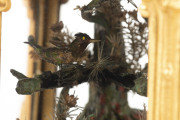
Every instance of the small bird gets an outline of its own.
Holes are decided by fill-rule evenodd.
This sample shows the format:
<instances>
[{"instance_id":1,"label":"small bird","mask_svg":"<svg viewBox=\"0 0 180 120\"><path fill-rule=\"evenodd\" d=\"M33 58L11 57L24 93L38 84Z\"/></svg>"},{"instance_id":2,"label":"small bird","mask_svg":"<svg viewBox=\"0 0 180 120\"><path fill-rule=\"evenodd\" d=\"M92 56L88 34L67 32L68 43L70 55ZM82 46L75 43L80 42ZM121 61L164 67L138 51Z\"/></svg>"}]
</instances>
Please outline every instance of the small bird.
<instances>
[{"instance_id":1,"label":"small bird","mask_svg":"<svg viewBox=\"0 0 180 120\"><path fill-rule=\"evenodd\" d=\"M31 34L28 38L28 42L23 42L26 43L33 47L35 51L41 59L45 60L46 61L55 65L67 64L72 62L80 58L84 55L84 52L86 48L90 43L99 42L100 40L91 39L88 34L82 33L78 33L74 35L76 37L74 41L70 44L63 47L63 45L59 45L54 43L55 47L48 48L44 48L40 46L37 44L36 43L33 36Z\"/></svg>"}]
</instances>

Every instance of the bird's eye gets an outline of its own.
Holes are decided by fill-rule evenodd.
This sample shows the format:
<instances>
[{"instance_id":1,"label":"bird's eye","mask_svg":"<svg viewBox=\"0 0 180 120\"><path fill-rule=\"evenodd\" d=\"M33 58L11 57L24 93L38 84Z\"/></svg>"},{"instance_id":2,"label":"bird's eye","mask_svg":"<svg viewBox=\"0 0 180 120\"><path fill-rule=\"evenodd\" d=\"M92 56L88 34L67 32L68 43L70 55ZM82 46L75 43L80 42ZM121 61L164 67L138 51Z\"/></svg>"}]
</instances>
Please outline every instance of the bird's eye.
<instances>
[{"instance_id":1,"label":"bird's eye","mask_svg":"<svg viewBox=\"0 0 180 120\"><path fill-rule=\"evenodd\" d=\"M82 39L85 40L85 37L83 35Z\"/></svg>"}]
</instances>

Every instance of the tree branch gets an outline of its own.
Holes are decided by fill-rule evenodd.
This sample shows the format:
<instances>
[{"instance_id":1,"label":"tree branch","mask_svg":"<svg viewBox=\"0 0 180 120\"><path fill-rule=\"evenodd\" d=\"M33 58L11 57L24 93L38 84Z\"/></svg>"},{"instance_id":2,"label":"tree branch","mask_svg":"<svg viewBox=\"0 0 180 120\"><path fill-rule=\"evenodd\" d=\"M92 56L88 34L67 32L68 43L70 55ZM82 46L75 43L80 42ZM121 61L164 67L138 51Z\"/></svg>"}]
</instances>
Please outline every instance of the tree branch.
<instances>
[{"instance_id":1,"label":"tree branch","mask_svg":"<svg viewBox=\"0 0 180 120\"><path fill-rule=\"evenodd\" d=\"M60 70L56 72L53 72L53 73L49 71L44 73L40 75L37 75L33 78L29 78L17 71L12 69L11 70L12 75L16 77L19 80L17 84L16 90L18 94L31 94L38 91L45 89L55 88L62 87L72 87L79 84L92 81L99 85L100 87L104 87L111 84L111 83L115 83L116 85L120 85L128 89L132 89L132 90L141 94L141 95L145 95L145 94L141 92L146 90L144 90L144 87L142 91L142 83L147 83L143 81L147 80L145 79L137 79L140 78L141 74L132 74L120 75L112 72L106 67L100 69L95 71L95 69L91 66L76 65L70 64L72 65L65 66Z\"/></svg>"},{"instance_id":2,"label":"tree branch","mask_svg":"<svg viewBox=\"0 0 180 120\"><path fill-rule=\"evenodd\" d=\"M107 29L109 29L108 22L106 19L104 14L100 12L97 11L93 12L93 9L97 7L101 0L92 0L87 6L83 6L81 12L81 14L82 18L90 22L92 22L100 25Z\"/></svg>"}]
</instances>

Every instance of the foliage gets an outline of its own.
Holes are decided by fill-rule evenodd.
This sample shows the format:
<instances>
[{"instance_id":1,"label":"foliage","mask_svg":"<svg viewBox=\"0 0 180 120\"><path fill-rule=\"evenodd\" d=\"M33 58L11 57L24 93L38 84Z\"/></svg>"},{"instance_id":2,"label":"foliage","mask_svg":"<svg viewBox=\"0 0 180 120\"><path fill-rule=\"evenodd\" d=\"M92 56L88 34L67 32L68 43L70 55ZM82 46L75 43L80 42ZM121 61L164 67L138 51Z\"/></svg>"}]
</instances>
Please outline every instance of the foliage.
<instances>
[{"instance_id":1,"label":"foliage","mask_svg":"<svg viewBox=\"0 0 180 120\"><path fill-rule=\"evenodd\" d=\"M127 96L128 90L132 90L141 95L146 96L147 92L146 90L147 86L147 65L143 69L138 61L147 54L148 42L148 29L147 22L144 20L143 22L138 19L137 10L129 11L124 9L121 0L92 0L88 5L82 6L77 6L74 10L80 10L82 18L89 22L92 22L96 24L95 38L102 41L96 44L95 43L94 54L90 54L90 52L84 48L91 42L89 42L84 45L82 41L92 41L94 40L84 33L77 33L74 38L66 27L64 31L64 26L62 21L52 25L51 29L53 33L50 42L51 44L49 48L44 48L36 44L36 42L31 35L27 43L34 47L35 51L30 53L33 57L35 59L39 58L47 61L57 66L58 65L61 69L56 72L47 71L30 79L16 70L11 69L11 73L19 80L17 84L16 90L18 94L30 94L44 89L53 88L64 87L58 100L56 114L57 120L64 120L68 117L71 117L71 113L70 108L81 109L75 104L78 98L73 95L69 95L68 92L71 87L78 85L84 82L88 82L91 86L90 93L90 100L82 112L82 113L77 116L76 120L104 120L108 119L119 120L121 119L130 120L144 119L143 116L139 117L137 111L128 107ZM136 7L135 3L131 0L127 1L137 8ZM80 43L76 41L80 39ZM79 52L74 52L75 49Z\"/></svg>"}]
</instances>

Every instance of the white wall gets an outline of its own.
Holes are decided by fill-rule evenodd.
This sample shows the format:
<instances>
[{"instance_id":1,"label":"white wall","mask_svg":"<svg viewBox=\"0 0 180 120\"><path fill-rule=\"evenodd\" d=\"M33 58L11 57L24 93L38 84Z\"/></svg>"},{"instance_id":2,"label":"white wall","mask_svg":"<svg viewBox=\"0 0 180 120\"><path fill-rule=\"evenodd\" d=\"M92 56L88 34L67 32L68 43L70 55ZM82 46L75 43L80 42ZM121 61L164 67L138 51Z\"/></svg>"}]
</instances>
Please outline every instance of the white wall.
<instances>
[{"instance_id":1,"label":"white wall","mask_svg":"<svg viewBox=\"0 0 180 120\"><path fill-rule=\"evenodd\" d=\"M17 70L25 74L26 74L27 62L27 45L22 42L27 41L28 32L29 28L29 23L26 10L27 10L23 4L23 0L11 0L12 4L11 9L7 12L3 12L2 15L2 35L1 42L2 40L1 53L1 70L0 91L0 120L15 120L18 116L19 118L20 108L21 104L24 98L24 96L20 95L17 94L15 90L17 82L17 79L11 75L10 70L12 68Z\"/></svg>"}]
</instances>

